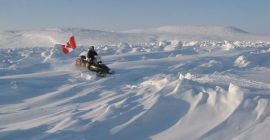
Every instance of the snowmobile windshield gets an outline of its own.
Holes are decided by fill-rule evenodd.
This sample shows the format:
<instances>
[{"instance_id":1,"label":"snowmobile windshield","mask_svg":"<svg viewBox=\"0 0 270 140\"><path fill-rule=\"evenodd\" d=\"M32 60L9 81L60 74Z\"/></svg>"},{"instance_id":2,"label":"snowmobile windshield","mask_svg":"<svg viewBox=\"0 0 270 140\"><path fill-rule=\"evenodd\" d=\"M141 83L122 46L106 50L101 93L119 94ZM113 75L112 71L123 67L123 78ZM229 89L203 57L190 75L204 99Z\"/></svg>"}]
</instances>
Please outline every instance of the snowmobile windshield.
<instances>
[{"instance_id":1,"label":"snowmobile windshield","mask_svg":"<svg viewBox=\"0 0 270 140\"><path fill-rule=\"evenodd\" d=\"M84 51L80 53L79 56L87 56L87 51Z\"/></svg>"}]
</instances>

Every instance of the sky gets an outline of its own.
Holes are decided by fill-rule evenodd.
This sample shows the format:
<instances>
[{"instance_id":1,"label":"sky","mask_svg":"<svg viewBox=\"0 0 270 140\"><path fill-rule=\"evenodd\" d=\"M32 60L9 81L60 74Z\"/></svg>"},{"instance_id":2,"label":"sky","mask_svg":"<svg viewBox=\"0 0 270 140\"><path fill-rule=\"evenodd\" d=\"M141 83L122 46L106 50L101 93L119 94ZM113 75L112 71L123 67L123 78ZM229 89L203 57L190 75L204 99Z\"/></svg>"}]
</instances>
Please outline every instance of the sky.
<instances>
[{"instance_id":1,"label":"sky","mask_svg":"<svg viewBox=\"0 0 270 140\"><path fill-rule=\"evenodd\" d=\"M190 25L209 26L233 26L253 33L270 35L270 0L0 0L0 30L32 29L33 28L62 28L69 27L95 29L99 30L112 31L126 30L130 29L145 28L165 26Z\"/></svg>"}]
</instances>

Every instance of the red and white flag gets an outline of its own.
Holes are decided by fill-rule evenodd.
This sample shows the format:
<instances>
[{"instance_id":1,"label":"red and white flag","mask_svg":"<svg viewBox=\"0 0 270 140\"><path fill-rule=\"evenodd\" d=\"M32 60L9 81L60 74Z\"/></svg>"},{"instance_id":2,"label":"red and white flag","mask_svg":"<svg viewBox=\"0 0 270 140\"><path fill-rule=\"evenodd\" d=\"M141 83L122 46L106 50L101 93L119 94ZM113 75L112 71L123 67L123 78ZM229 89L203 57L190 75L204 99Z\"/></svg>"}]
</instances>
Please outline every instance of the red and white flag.
<instances>
[{"instance_id":1,"label":"red and white flag","mask_svg":"<svg viewBox=\"0 0 270 140\"><path fill-rule=\"evenodd\" d=\"M66 54L70 53L71 52L77 47L76 44L75 37L73 36L71 36L69 40L65 45L61 45L63 53Z\"/></svg>"}]
</instances>

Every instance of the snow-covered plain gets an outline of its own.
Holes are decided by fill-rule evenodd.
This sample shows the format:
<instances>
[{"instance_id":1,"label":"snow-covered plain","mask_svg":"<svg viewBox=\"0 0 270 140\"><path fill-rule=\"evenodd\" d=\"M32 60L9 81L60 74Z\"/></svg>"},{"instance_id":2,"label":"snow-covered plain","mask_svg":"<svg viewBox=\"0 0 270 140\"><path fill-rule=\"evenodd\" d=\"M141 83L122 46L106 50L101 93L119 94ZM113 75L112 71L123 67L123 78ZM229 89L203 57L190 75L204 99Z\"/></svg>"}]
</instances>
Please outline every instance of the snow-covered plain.
<instances>
[{"instance_id":1,"label":"snow-covered plain","mask_svg":"<svg viewBox=\"0 0 270 140\"><path fill-rule=\"evenodd\" d=\"M96 46L96 50L103 58L103 62L116 72L104 78L97 77L94 73L82 68L77 68L74 64L74 60L80 53L89 47L84 44L91 43L86 41L96 35L76 29L71 31L77 37L77 41L80 46L69 55L65 55L60 51L60 46L54 43L64 42L70 33L62 34L63 30L54 29L43 31L13 31L1 33L0 60L0 139L9 140L41 140L45 139L56 140L145 140L149 139L164 140L222 139L247 140L269 139L270 117L270 44L265 37L260 41L245 39L226 41L215 40L209 41L200 39L193 41L173 38L173 40L168 39L172 34L162 41L158 39L158 34L148 32L147 35L136 30L125 33L109 34L105 33L97 38L96 43L101 45ZM129 43L110 42L110 39L125 40ZM240 31L236 34L248 34ZM216 35L211 33L214 39ZM47 40L52 40L48 44Z\"/></svg>"}]
</instances>

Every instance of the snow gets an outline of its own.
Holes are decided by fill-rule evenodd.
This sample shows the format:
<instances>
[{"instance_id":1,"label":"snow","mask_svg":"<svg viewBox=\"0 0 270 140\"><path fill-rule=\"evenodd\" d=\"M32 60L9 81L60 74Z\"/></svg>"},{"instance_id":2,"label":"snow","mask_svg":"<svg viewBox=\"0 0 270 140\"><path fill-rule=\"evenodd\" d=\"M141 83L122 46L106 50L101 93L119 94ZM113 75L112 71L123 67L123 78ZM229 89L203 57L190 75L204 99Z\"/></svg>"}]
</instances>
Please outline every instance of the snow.
<instances>
[{"instance_id":1,"label":"snow","mask_svg":"<svg viewBox=\"0 0 270 140\"><path fill-rule=\"evenodd\" d=\"M248 66L249 62L246 60L245 56L241 55L243 56L240 56L235 60L234 65L240 67L240 68L244 68L244 67Z\"/></svg>"},{"instance_id":2,"label":"snow","mask_svg":"<svg viewBox=\"0 0 270 140\"><path fill-rule=\"evenodd\" d=\"M0 31L0 48L11 48L40 47L51 47L57 44L65 43L70 36L73 35L76 37L77 42L79 46L102 45L102 46L115 44L114 45L122 43L137 44L141 44L155 42L162 42L166 44L166 41L178 40L180 39L187 42L181 42L184 43L191 43L191 45L197 41L203 41L208 40L221 41L228 40L223 49L230 49L238 45L241 41L262 42L270 42L270 37L266 36L258 35L244 31L235 27L209 26L165 26L163 27L151 28L143 29L139 29L114 32L116 31L103 31L86 29L74 28L50 28L40 29L24 30L4 31ZM236 44L230 44L229 41L232 41ZM176 41L171 43L177 43ZM168 48L169 51L171 48Z\"/></svg>"},{"instance_id":3,"label":"snow","mask_svg":"<svg viewBox=\"0 0 270 140\"><path fill-rule=\"evenodd\" d=\"M253 41L259 40L264 41L269 41L269 36L256 35L237 28L235 27L212 26L193 26L188 25L184 26L166 26L154 28L139 29L135 29L126 31L122 31L125 33L138 33L146 35L153 35L158 37L157 41L158 40L172 40L182 38L180 39L192 41L193 40L201 40L199 41L206 40L217 40L221 41L225 40L236 41L248 41L246 40Z\"/></svg>"},{"instance_id":4,"label":"snow","mask_svg":"<svg viewBox=\"0 0 270 140\"><path fill-rule=\"evenodd\" d=\"M75 140L97 140L128 139L132 140L145 139L157 140L162 139L176 140L181 139L218 139L225 140L230 139L239 140L268 139L270 127L270 79L270 43L266 41L242 40L182 40L182 38L160 39L151 40L152 35L144 35L138 36L134 33L127 33L129 36L123 37L126 33L108 33L101 31L78 29L47 29L37 32L36 30L7 32L1 33L2 41L0 47L0 139L14 140L18 139L37 140L49 139L60 140L70 139ZM115 71L115 74L102 78L83 68L75 67L75 59L92 44L87 40L96 35L100 37L95 43L99 44L95 48L106 64ZM65 42L71 32L78 39L79 47L68 55L62 54L59 42ZM224 31L239 34L249 34L243 31L233 28L226 28L214 27L209 33ZM167 27L158 29L159 32L170 32L175 31L177 35L183 29L173 30ZM13 42L8 47L3 44Z\"/></svg>"}]
</instances>

